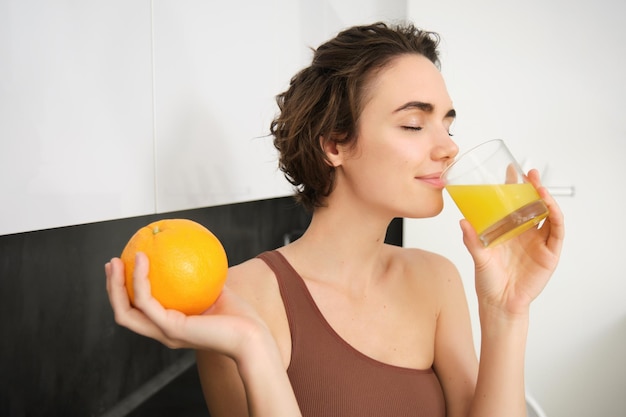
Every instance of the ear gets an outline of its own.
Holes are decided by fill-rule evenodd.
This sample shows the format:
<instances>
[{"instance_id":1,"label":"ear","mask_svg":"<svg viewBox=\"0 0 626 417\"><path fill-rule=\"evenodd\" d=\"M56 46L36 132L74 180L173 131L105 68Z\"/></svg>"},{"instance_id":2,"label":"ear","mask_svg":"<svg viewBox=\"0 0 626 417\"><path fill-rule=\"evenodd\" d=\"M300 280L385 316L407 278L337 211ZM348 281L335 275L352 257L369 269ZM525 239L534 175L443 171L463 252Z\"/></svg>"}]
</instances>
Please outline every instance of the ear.
<instances>
[{"instance_id":1,"label":"ear","mask_svg":"<svg viewBox=\"0 0 626 417\"><path fill-rule=\"evenodd\" d=\"M327 161L331 166L336 167L342 165L343 157L343 153L340 149L337 142L331 138L328 138L324 136L319 136L320 146L326 155Z\"/></svg>"}]
</instances>

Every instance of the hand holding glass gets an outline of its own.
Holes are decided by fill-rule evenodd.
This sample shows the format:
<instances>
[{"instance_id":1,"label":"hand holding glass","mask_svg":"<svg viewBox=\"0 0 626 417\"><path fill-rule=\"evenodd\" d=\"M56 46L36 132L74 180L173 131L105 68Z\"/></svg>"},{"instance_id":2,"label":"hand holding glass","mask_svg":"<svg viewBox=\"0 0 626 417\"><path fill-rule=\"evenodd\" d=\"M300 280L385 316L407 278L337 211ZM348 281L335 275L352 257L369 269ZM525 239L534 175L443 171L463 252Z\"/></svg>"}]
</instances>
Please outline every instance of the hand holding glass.
<instances>
[{"instance_id":1,"label":"hand holding glass","mask_svg":"<svg viewBox=\"0 0 626 417\"><path fill-rule=\"evenodd\" d=\"M527 230L538 225L548 214L547 206L539 196L533 185L526 181L525 175L502 140L497 139L489 141L475 147L462 155L441 174L446 189L463 215L473 226L484 246L493 246L518 235Z\"/></svg>"}]
</instances>

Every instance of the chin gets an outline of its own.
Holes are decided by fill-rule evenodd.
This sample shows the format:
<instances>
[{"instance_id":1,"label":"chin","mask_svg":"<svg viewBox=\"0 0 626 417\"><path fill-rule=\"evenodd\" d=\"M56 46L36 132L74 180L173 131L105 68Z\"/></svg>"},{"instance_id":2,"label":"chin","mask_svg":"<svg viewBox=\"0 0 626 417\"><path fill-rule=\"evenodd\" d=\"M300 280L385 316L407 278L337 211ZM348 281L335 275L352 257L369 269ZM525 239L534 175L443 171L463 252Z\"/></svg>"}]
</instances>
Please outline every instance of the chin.
<instances>
[{"instance_id":1,"label":"chin","mask_svg":"<svg viewBox=\"0 0 626 417\"><path fill-rule=\"evenodd\" d=\"M421 205L411 210L405 215L400 217L420 219L418 218L430 218L434 217L438 215L442 212L443 208L443 201L440 201L439 204Z\"/></svg>"}]
</instances>

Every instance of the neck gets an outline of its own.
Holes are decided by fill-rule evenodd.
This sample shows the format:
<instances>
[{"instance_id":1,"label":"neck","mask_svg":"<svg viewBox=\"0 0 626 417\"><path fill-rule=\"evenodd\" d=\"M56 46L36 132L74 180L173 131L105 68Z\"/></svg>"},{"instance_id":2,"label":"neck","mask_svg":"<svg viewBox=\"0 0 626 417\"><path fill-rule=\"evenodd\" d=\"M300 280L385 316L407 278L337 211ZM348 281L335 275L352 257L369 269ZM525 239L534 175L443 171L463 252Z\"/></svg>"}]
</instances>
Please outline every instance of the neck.
<instances>
[{"instance_id":1,"label":"neck","mask_svg":"<svg viewBox=\"0 0 626 417\"><path fill-rule=\"evenodd\" d=\"M302 237L284 250L304 277L313 278L317 280L332 281L337 284L365 288L383 275L388 261L384 255L384 242L387 228L392 219L363 210L357 211L335 206L317 208L312 217L311 223ZM347 208L354 207L346 204Z\"/></svg>"}]
</instances>

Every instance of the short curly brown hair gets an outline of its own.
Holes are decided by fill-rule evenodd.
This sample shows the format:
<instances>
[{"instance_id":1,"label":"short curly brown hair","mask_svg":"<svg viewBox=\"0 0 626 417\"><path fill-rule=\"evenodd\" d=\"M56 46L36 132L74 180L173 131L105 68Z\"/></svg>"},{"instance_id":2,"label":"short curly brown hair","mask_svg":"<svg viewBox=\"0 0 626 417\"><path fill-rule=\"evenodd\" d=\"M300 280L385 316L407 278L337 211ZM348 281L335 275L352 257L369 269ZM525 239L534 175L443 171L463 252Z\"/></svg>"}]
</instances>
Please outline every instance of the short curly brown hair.
<instances>
[{"instance_id":1,"label":"short curly brown hair","mask_svg":"<svg viewBox=\"0 0 626 417\"><path fill-rule=\"evenodd\" d=\"M334 185L334 167L329 163L320 142L321 138L351 145L356 137L358 120L364 105L365 88L373 75L382 69L398 56L408 54L418 54L424 56L439 67L438 51L439 37L436 33L421 30L410 24L387 25L381 21L370 25L353 27L345 30L316 49L310 66L303 69L292 78L288 89L275 97L280 111L271 124L270 131L274 138L274 145L279 153L279 167L287 179L296 188L296 199L306 208L311 210L324 204L324 198L330 194Z\"/></svg>"}]
</instances>

